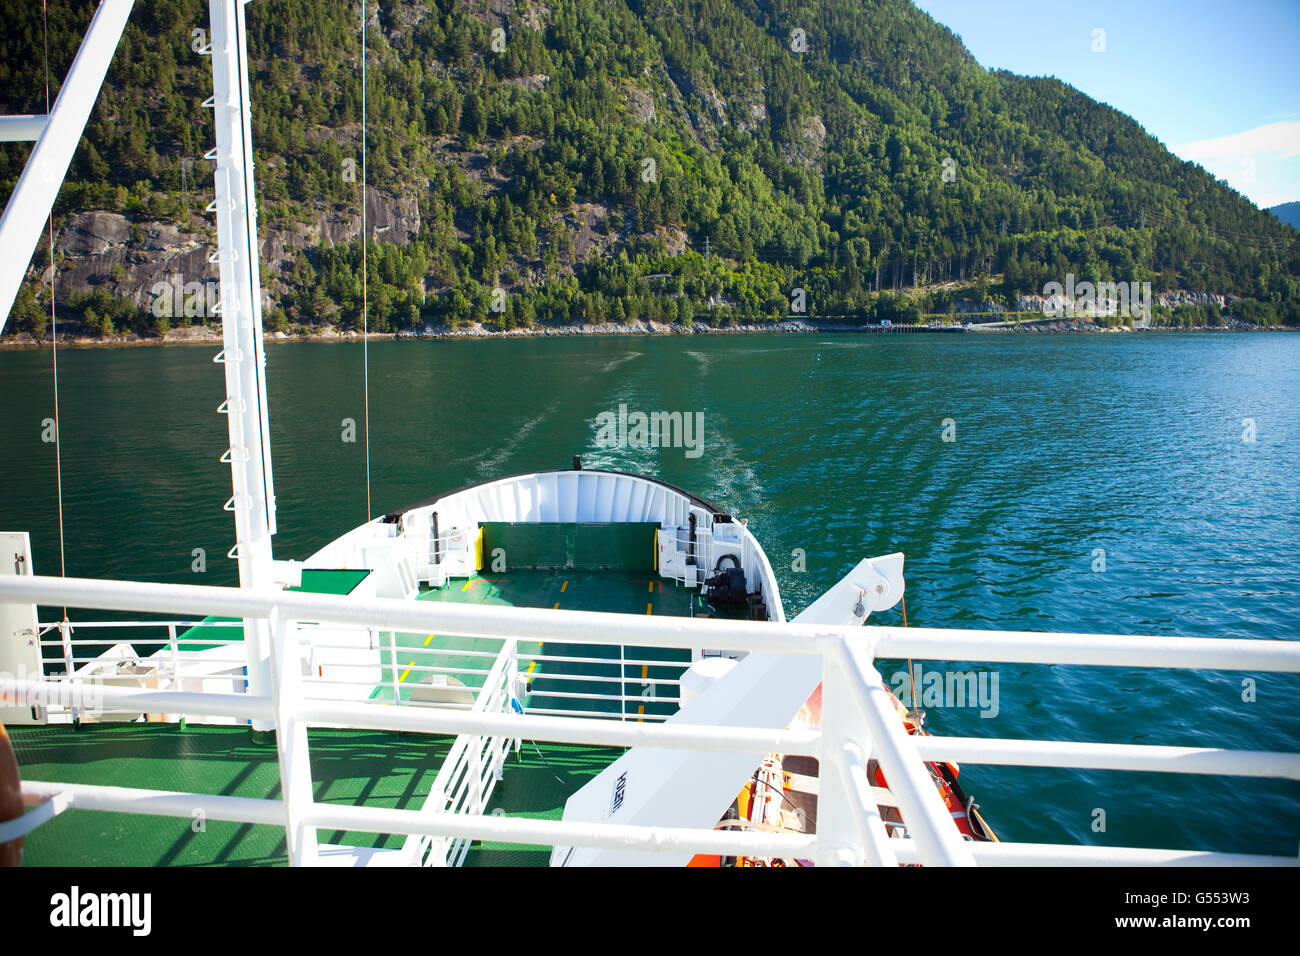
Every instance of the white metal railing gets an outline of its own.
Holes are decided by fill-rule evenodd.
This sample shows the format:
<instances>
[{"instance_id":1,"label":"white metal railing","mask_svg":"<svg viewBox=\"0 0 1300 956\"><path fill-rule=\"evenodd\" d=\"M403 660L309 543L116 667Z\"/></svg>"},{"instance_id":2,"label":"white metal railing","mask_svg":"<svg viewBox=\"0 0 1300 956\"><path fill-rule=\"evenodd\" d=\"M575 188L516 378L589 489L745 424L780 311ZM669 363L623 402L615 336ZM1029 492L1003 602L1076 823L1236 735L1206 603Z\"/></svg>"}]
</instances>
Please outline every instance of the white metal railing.
<instances>
[{"instance_id":1,"label":"white metal railing","mask_svg":"<svg viewBox=\"0 0 1300 956\"><path fill-rule=\"evenodd\" d=\"M428 814L471 814L480 816L485 812L495 786L503 777L506 757L512 748L518 751L519 739L496 734L461 734L456 737L451 750L441 767L421 812ZM518 664L514 640L507 640L472 708L472 712L510 714L513 710ZM463 862L472 842L469 838L437 838L426 836L409 836L401 849L406 862L429 866L455 866Z\"/></svg>"},{"instance_id":2,"label":"white metal railing","mask_svg":"<svg viewBox=\"0 0 1300 956\"><path fill-rule=\"evenodd\" d=\"M0 578L0 601L156 613L217 615L265 621L273 641L271 695L102 687L103 707L199 713L275 722L283 798L280 802L25 781L26 799L40 801L57 794L77 808L189 816L199 807L212 818L283 824L293 864L318 863L317 828L412 835L425 861L458 841L488 839L537 844L753 856L814 857L819 864L920 862L926 864L1297 863L1296 859L1142 849L967 843L960 839L923 766L929 760L1251 775L1300 780L1300 757L1295 754L1037 741L913 737L904 732L873 657L1300 672L1300 643L1271 640L1207 639L777 624L350 598L328 595L32 576ZM471 708L395 707L307 697L300 666L298 620L349 626L519 641L606 644L614 631L635 647L713 649L817 655L823 662L822 732L632 722L514 713L495 705ZM816 836L514 819L487 815L472 781L487 781L492 756L468 739L443 784L458 787L468 771L470 798L455 813L441 792L418 811L324 805L313 800L306 735L308 725L432 733L510 742L519 739L619 747L646 746L723 752L804 754L820 758L822 783ZM887 839L863 773L868 757L880 762L907 827L907 839ZM44 705L70 705L77 689L72 682L3 680L0 692ZM0 826L0 841L25 826L26 817ZM494 688L509 690L505 668L492 681Z\"/></svg>"},{"instance_id":3,"label":"white metal railing","mask_svg":"<svg viewBox=\"0 0 1300 956\"><path fill-rule=\"evenodd\" d=\"M693 544L690 540L690 530L688 526L680 526L675 529L674 541L677 553L676 566L669 578L682 586L690 588L700 587L702 578L707 578L711 572L706 563L714 548L714 536L711 527L705 527L701 524L695 528L695 540Z\"/></svg>"},{"instance_id":4,"label":"white metal railing","mask_svg":"<svg viewBox=\"0 0 1300 956\"><path fill-rule=\"evenodd\" d=\"M199 620L54 622L41 624L39 642L48 672L62 663L63 673L49 673L50 678L124 682L133 680L166 689L194 689L197 682L227 681L236 693L248 686L242 625L236 622ZM435 704L410 699L424 678L451 678L475 697L505 647L491 651L397 645L395 632L370 632L367 643L335 643L308 624L300 634L306 668L304 695L332 699L365 697L382 688L382 702L413 706L471 707L469 703L446 702ZM518 657L532 686L529 713L582 716L651 721L664 721L678 708L680 677L661 676L664 671L680 674L690 663L632 653L639 649L620 645L620 658L560 653L540 647ZM52 720L75 718L74 708L53 708ZM240 629L240 637L206 636L201 632ZM197 644L206 648L201 657L192 652ZM455 663L454 659L469 659L479 666Z\"/></svg>"},{"instance_id":5,"label":"white metal railing","mask_svg":"<svg viewBox=\"0 0 1300 956\"><path fill-rule=\"evenodd\" d=\"M161 689L228 689L234 692L243 692L249 683L245 668L248 661L242 638L192 635L181 639L190 630L242 628L238 623L199 620L54 622L39 624L37 644L47 678L90 685L140 686ZM50 707L47 720L52 723L84 719L80 705L61 707ZM100 711L93 718L100 719L127 716L134 711ZM200 660L193 657L191 649L200 643L209 649Z\"/></svg>"},{"instance_id":6,"label":"white metal railing","mask_svg":"<svg viewBox=\"0 0 1300 956\"><path fill-rule=\"evenodd\" d=\"M619 648L619 658L557 652L540 648L525 652L505 640L497 650L471 650L432 646L424 647L398 646L391 631L384 638L384 678L385 700L398 699L403 705L430 706L412 697L429 688L425 678L457 681L444 685L478 695L502 654L515 654L529 687L519 698L529 697L529 713L659 721L667 719L679 704L680 675L689 665L689 661L649 657L628 646L606 641L600 649ZM314 696L327 685L349 684L359 691L376 682L372 679L345 679L308 675L309 696ZM313 642L313 650L330 650L332 645ZM436 706L469 707L466 703L440 703ZM663 676L665 671L677 676Z\"/></svg>"}]
</instances>

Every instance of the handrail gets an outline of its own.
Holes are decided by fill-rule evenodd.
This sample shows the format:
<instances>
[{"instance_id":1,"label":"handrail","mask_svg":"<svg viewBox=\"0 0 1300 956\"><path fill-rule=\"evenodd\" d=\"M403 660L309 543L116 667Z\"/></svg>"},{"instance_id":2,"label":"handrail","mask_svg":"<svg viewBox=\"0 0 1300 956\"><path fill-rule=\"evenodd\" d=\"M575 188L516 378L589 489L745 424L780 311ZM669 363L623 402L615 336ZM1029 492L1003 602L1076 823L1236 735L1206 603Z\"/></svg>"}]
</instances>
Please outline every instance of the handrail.
<instances>
[{"instance_id":1,"label":"handrail","mask_svg":"<svg viewBox=\"0 0 1300 956\"><path fill-rule=\"evenodd\" d=\"M814 853L819 863L894 863L954 864L1274 861L1278 858L1156 850L971 843L961 840L931 782L925 761L956 760L979 763L1230 774L1300 779L1300 755L1140 745L909 736L872 658L908 654L949 659L1043 662L1098 666L1193 667L1261 671L1300 671L1300 645L1294 642L933 629L853 628L438 604L288 592L43 577L0 577L0 602L238 617L266 622L274 660L269 696L121 687L67 679L16 680L0 674L0 695L23 695L32 703L83 706L87 692L101 708L226 716L275 723L284 801L239 803L240 819L284 825L292 863L317 863L316 828L401 833L459 841L487 838L550 845L807 857ZM805 754L822 760L823 799L816 838L631 827L482 816L497 754L491 742L519 739L619 747L647 746L720 752ZM668 723L624 723L593 717L559 717L509 712L510 674L518 669L517 642L608 643L611 625L627 645L667 648L709 647L816 654L824 661L823 732ZM308 697L299 662L300 625L303 621L407 632L424 630L501 639L503 648L469 711L437 707L402 707ZM306 731L309 725L455 735L465 741L466 760L451 800L461 812L326 807L313 801ZM77 807L172 815L185 797L185 815L210 801L232 813L228 798L28 782L28 794L67 792ZM889 840L864 779L866 755L879 761L906 825L906 838Z\"/></svg>"},{"instance_id":2,"label":"handrail","mask_svg":"<svg viewBox=\"0 0 1300 956\"><path fill-rule=\"evenodd\" d=\"M64 603L60 595L73 594L68 605L87 609L182 614L198 608L207 615L262 619L274 611L294 620L373 627L380 631L432 632L455 636L497 638L507 634L522 641L608 644L611 628L630 646L689 648L704 640L708 647L725 650L820 654L815 638L827 634L827 628L806 625L696 618L645 616L593 611L551 610L539 615L536 609L376 598L364 600L348 596L277 590L117 581L32 575L0 578L0 601L54 606ZM848 633L857 629L832 629Z\"/></svg>"},{"instance_id":3,"label":"handrail","mask_svg":"<svg viewBox=\"0 0 1300 956\"><path fill-rule=\"evenodd\" d=\"M447 635L500 638L504 633L524 641L608 644L611 628L630 646L687 648L701 644L718 650L823 654L820 642L856 638L876 657L1086 665L1195 668L1276 672L1300 672L1300 641L1173 637L927 628L857 627L633 615L593 611L549 610L540 615L535 609L388 599L366 599L300 592L56 577L32 575L0 578L0 601L106 610L182 614L199 608L204 614L265 619L273 610L297 620L404 631L437 630Z\"/></svg>"},{"instance_id":4,"label":"handrail","mask_svg":"<svg viewBox=\"0 0 1300 956\"><path fill-rule=\"evenodd\" d=\"M1001 765L1228 775L1300 780L1300 754L1266 751L1245 751L1211 748L964 737L920 736L912 740L921 757L927 761L966 762L990 765Z\"/></svg>"},{"instance_id":5,"label":"handrail","mask_svg":"<svg viewBox=\"0 0 1300 956\"><path fill-rule=\"evenodd\" d=\"M679 677L661 676L664 669L678 673L688 668L689 660L643 656L614 658L538 652L518 655L523 664L535 663L545 669L529 677L545 681L529 710L581 716L626 716L626 704L678 704ZM150 679L175 682L235 678L232 673L215 674L213 666L246 664L244 637L226 638L196 634L182 641L178 631L190 622L158 621L77 621L73 631L83 636L66 641L41 639L41 648L58 648L69 644L74 652L64 663L73 667L77 680L89 676L83 665L104 663L103 647L129 644L134 662L157 669ZM313 655L336 650L353 652L369 650L373 658L324 659L328 673L308 673L309 696L322 693L333 698L343 687L367 693L375 688L384 669L391 669L398 648L375 649L318 637L321 631L341 633L343 629L308 627L302 636ZM503 652L427 646L400 647L402 657L414 658L399 669L402 676L443 675L486 679ZM654 678L641 679L621 671L630 666L655 668ZM597 685L593 693L576 693L563 689L578 683ZM484 662L484 667L444 666L462 658ZM644 689L647 683L674 691L668 696L648 694ZM632 714L637 719L667 720L668 713ZM568 665L597 665L598 673L578 673ZM229 621L203 621L205 627L239 628ZM451 706L402 699L402 705ZM467 680L465 689L478 694L477 680ZM154 637L135 633L153 628ZM395 673L385 685L393 690ZM380 658L381 653L390 657L387 666ZM603 705L612 705L616 710L600 710Z\"/></svg>"},{"instance_id":6,"label":"handrail","mask_svg":"<svg viewBox=\"0 0 1300 956\"><path fill-rule=\"evenodd\" d=\"M83 628L122 628L178 626L191 627L205 626L214 627L230 627L235 625L228 621L209 621L205 619L189 620L146 620L124 621L68 621L73 631ZM58 628L62 621L38 623L38 628L41 634Z\"/></svg>"},{"instance_id":7,"label":"handrail","mask_svg":"<svg viewBox=\"0 0 1300 956\"><path fill-rule=\"evenodd\" d=\"M624 723L587 717L545 717L532 714L499 714L428 707L394 707L377 704L304 698L296 708L298 718L309 726L335 726L343 724L355 729L451 735L476 734L607 747L648 746L721 752L773 752L818 756L822 734L815 731L768 730L701 725ZM237 694L124 688L96 685L93 689L105 707L115 710L184 712L197 715L268 719L274 712L274 699ZM0 697L14 697L33 704L71 706L81 689L67 681L36 681L9 679L0 674Z\"/></svg>"},{"instance_id":8,"label":"handrail","mask_svg":"<svg viewBox=\"0 0 1300 956\"><path fill-rule=\"evenodd\" d=\"M473 814L424 813L420 811L358 806L349 807L313 802L304 814L304 824L317 829L489 839L546 846L557 844L638 849L661 852L689 852L733 855L811 857L816 840L811 836L580 823ZM208 820L284 825L285 808L282 800L232 797L207 794L43 782L22 781L24 798L35 801L62 793L70 796L72 808L150 815L192 817L194 810L203 810Z\"/></svg>"},{"instance_id":9,"label":"handrail","mask_svg":"<svg viewBox=\"0 0 1300 956\"><path fill-rule=\"evenodd\" d=\"M874 657L934 660L977 660L983 662L1169 668L1191 668L1288 672L1300 668L1300 643L1278 640L1109 635L1101 634L951 629L919 627L897 628L867 625L862 628L873 646Z\"/></svg>"}]
</instances>

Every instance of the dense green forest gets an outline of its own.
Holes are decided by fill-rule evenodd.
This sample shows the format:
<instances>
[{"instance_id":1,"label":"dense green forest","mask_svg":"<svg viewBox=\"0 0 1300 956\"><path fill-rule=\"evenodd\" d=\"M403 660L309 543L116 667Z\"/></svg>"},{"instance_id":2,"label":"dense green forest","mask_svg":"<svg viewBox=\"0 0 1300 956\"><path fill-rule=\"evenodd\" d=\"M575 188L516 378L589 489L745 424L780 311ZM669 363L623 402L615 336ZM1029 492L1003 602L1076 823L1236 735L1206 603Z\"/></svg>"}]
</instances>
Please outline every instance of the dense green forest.
<instances>
[{"instance_id":1,"label":"dense green forest","mask_svg":"<svg viewBox=\"0 0 1300 956\"><path fill-rule=\"evenodd\" d=\"M369 325L379 332L475 320L500 328L578 320L730 323L785 318L913 321L950 310L957 297L1011 302L1071 273L1089 281L1150 281L1155 291L1182 289L1242 296L1233 313L1258 322L1300 324L1300 236L1193 164L1180 161L1131 119L1056 80L981 69L954 35L903 0L386 0L368 4L365 177L379 196L415 200L419 228L403 243L372 235L367 251ZM205 0L151 0L137 4L56 207L56 225L78 210L108 210L138 222L162 220L209 239L210 166L200 159L212 143L209 60L198 52L208 15ZM362 152L361 5L343 0L260 0L247 6L261 231L286 235L325 216L343 223L360 214ZM265 281L274 299L267 326L361 325L363 240L354 233L338 241L307 244ZM0 106L9 113L45 111L44 31L39 4L4 1L6 28L0 43ZM168 324L128 302L111 272L63 299L92 331L157 331ZM90 0L50 0L50 75L54 93L94 7ZM9 329L43 332L46 308L36 274L49 263L41 249ZM0 196L12 190L29 147L0 143ZM1218 308L1190 307L1161 317L1187 325L1222 321Z\"/></svg>"}]
</instances>

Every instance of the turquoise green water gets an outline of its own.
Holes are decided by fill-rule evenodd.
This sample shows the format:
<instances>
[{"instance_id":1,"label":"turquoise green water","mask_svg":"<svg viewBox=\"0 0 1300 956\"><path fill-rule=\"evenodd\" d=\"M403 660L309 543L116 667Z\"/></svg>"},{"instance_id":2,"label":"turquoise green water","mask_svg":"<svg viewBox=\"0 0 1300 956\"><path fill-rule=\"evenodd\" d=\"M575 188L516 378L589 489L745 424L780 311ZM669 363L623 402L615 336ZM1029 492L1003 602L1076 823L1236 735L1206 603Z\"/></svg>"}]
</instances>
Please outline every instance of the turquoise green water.
<instances>
[{"instance_id":1,"label":"turquoise green water","mask_svg":"<svg viewBox=\"0 0 1300 956\"><path fill-rule=\"evenodd\" d=\"M746 519L769 553L793 615L863 556L905 551L912 624L1297 639L1300 627L1300 335L1201 334L1130 336L719 336L386 343L370 345L373 512L379 514L464 483L567 464L576 452L590 465L646 472L683 486ZM60 368L68 573L214 584L234 584L226 468L216 463L225 446L221 372L208 348L63 351ZM1293 750L1300 746L1300 678L1286 676L999 665L998 716L981 718L979 708L930 708L930 729L938 733ZM1003 837L1296 854L1300 837L1300 785L1272 781L970 766L961 777ZM343 418L364 419L361 345L289 344L268 349L281 557L303 557L366 518L364 444L341 441ZM32 531L38 571L58 572L54 448L41 441L41 419L53 415L48 353L0 353L0 528ZM703 412L704 438L699 458L676 448L597 448L597 416L622 404L631 410ZM191 572L192 548L207 552L207 573ZM1256 701L1242 701L1242 676L1256 679ZM806 571L792 570L793 549L806 551ZM943 419L953 418L956 441L942 442ZM1256 441L1243 441L1243 419L1253 419ZM1106 832L1092 831L1098 807L1106 812ZM897 609L873 620L896 623Z\"/></svg>"}]
</instances>

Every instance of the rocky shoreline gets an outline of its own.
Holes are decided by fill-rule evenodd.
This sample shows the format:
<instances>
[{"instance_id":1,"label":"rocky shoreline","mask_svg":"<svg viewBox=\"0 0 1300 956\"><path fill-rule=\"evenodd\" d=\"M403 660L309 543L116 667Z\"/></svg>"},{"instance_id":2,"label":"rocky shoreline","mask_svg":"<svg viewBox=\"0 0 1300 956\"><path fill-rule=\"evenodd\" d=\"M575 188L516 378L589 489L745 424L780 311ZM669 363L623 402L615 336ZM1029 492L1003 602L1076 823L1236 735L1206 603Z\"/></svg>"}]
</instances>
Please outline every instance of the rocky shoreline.
<instances>
[{"instance_id":1,"label":"rocky shoreline","mask_svg":"<svg viewBox=\"0 0 1300 956\"><path fill-rule=\"evenodd\" d=\"M1024 322L1018 325L967 326L957 324L893 326L859 325L792 320L769 324L741 324L719 328L638 321L625 325L609 323L560 326L539 326L498 331L476 324L460 329L434 327L419 331L372 333L365 337L372 341L420 341L454 339L497 339L575 336L712 335L778 333L789 334L857 333L862 334L932 334L939 333L1026 334L1060 332L1087 334L1133 333L1124 326L1106 328L1086 320L1067 320ZM143 337L132 334L99 338L68 334L59 335L60 348L101 348L176 345L220 345L222 337L217 326L194 326L172 330L160 337ZM321 330L267 333L266 342L360 342L363 334L326 327ZM1231 318L1225 326L1185 328L1157 327L1138 331L1158 333L1235 332L1269 332L1294 331L1283 327L1254 326ZM48 347L51 340L24 334L0 337L0 349L32 349Z\"/></svg>"}]
</instances>

